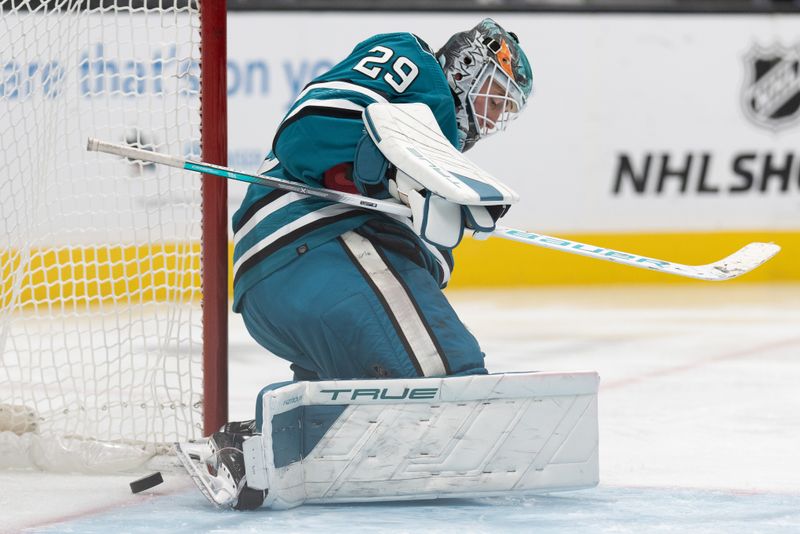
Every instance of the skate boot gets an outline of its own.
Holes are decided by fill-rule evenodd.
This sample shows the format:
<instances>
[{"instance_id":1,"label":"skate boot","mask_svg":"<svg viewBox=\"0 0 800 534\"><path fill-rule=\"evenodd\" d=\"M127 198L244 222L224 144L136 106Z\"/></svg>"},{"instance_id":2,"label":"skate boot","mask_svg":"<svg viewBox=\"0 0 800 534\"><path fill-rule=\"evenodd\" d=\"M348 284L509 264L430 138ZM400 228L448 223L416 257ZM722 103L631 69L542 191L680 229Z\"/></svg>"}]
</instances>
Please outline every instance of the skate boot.
<instances>
[{"instance_id":1,"label":"skate boot","mask_svg":"<svg viewBox=\"0 0 800 534\"><path fill-rule=\"evenodd\" d=\"M251 510L261 506L267 494L267 490L256 490L248 487L246 483L246 471L242 449L245 439L253 435L255 428L255 421L228 423L212 435L202 444L176 444L177 455L203 494L215 505L229 507L239 510Z\"/></svg>"},{"instance_id":2,"label":"skate boot","mask_svg":"<svg viewBox=\"0 0 800 534\"><path fill-rule=\"evenodd\" d=\"M216 477L225 478L232 487L236 488L236 500L230 504L236 510L248 510L260 507L264 500L266 493L262 490L256 490L248 487L246 483L246 473L242 449L245 438L252 435L255 421L229 423L223 426L220 431L215 433L209 438L208 445L213 458L216 458L216 465L209 465L209 470L216 468Z\"/></svg>"}]
</instances>

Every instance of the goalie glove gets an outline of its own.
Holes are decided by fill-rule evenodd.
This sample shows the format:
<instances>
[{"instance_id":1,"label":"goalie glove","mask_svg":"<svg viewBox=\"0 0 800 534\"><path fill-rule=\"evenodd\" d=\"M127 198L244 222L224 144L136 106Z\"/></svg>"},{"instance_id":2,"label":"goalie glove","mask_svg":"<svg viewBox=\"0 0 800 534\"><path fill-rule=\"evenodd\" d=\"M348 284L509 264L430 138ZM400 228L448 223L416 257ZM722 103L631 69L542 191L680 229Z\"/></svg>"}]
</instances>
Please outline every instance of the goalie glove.
<instances>
[{"instance_id":1,"label":"goalie glove","mask_svg":"<svg viewBox=\"0 0 800 534\"><path fill-rule=\"evenodd\" d=\"M393 178L387 180L387 188L390 195L410 207L412 212L412 224L415 231L422 239L436 246L446 248L454 248L460 243L465 229L487 234L494 231L496 221L507 211L508 206L490 206L462 205L448 200L425 189L417 182L400 170L395 170Z\"/></svg>"}]
</instances>

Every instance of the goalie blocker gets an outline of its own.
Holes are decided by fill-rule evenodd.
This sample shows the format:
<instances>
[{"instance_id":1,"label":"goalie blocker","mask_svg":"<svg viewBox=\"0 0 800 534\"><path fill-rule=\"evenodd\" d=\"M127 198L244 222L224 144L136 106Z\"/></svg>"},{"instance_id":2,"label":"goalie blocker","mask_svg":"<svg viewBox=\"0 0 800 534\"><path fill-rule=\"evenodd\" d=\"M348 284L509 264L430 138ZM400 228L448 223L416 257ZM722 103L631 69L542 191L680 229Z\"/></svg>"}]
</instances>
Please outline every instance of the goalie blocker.
<instances>
[{"instance_id":1,"label":"goalie blocker","mask_svg":"<svg viewBox=\"0 0 800 534\"><path fill-rule=\"evenodd\" d=\"M245 477L237 482L217 475L213 459L206 458L201 444L177 444L176 451L202 492L217 506L233 506L242 487L265 495L264 505L279 510L307 503L355 502L485 496L547 492L594 487L598 482L597 374L593 372L553 373L541 372L437 378L303 382L275 384L262 390L257 401L256 431L243 442Z\"/></svg>"}]
</instances>

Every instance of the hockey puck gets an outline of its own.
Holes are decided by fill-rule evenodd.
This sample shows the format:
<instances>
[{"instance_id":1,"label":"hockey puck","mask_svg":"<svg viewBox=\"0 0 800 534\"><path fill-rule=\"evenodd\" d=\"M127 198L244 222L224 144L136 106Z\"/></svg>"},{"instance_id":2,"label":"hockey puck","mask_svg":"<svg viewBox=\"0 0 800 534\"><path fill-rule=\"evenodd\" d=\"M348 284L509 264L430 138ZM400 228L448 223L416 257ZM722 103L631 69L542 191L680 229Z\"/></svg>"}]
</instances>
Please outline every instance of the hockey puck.
<instances>
[{"instance_id":1,"label":"hockey puck","mask_svg":"<svg viewBox=\"0 0 800 534\"><path fill-rule=\"evenodd\" d=\"M156 472L136 480L130 483L131 492L135 494L140 492L146 490L163 483L163 479L160 472Z\"/></svg>"}]
</instances>

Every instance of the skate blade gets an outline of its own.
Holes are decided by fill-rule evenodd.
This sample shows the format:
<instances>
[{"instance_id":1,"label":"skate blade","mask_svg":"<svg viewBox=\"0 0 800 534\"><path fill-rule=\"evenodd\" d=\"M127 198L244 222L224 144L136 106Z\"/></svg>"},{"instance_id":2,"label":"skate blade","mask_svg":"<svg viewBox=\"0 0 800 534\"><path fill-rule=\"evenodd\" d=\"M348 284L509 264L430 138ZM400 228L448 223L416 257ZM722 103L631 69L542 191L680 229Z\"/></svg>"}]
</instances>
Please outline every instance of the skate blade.
<instances>
[{"instance_id":1,"label":"skate blade","mask_svg":"<svg viewBox=\"0 0 800 534\"><path fill-rule=\"evenodd\" d=\"M189 443L174 443L175 454L202 494L213 504L219 508L232 508L236 499L236 490L209 473L204 462L204 457L207 453L204 441Z\"/></svg>"}]
</instances>

